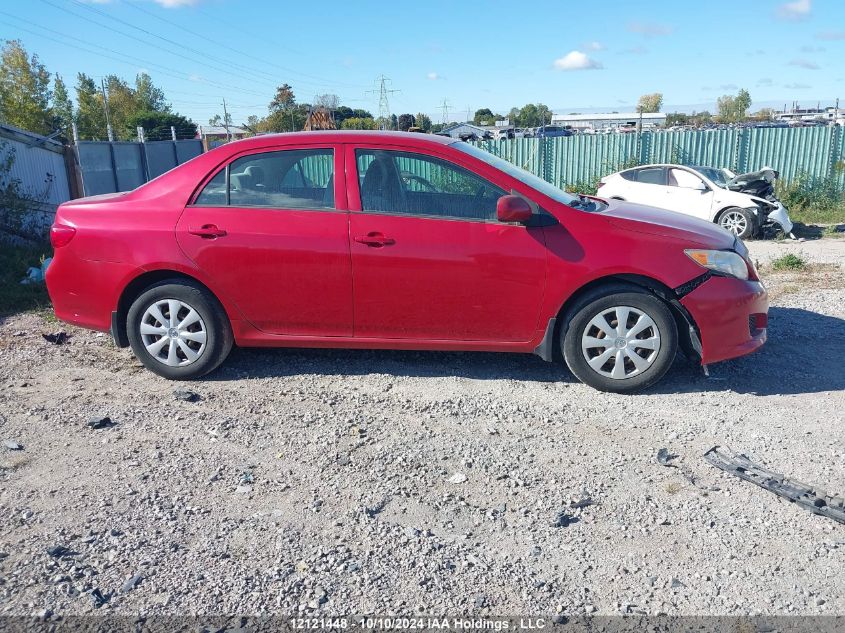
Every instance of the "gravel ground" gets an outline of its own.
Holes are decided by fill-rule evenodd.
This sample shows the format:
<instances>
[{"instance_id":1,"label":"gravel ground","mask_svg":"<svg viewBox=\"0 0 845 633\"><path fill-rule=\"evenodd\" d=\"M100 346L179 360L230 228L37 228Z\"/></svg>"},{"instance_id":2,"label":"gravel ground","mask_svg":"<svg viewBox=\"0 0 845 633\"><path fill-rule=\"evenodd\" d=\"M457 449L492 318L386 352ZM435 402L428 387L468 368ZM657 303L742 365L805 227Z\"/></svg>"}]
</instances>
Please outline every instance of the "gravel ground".
<instances>
[{"instance_id":1,"label":"gravel ground","mask_svg":"<svg viewBox=\"0 0 845 633\"><path fill-rule=\"evenodd\" d=\"M774 296L768 346L754 356L714 366L709 380L680 358L666 380L644 395L601 394L576 382L566 370L527 355L291 350L235 350L224 368L199 383L171 383L155 377L102 335L57 324L36 313L9 317L0 328L0 613L232 614L479 613L845 614L845 526L806 511L707 465L701 455L715 444L729 446L763 464L833 492L845 493L845 369L845 284L835 263L845 263L845 240L796 244L751 243L752 254L763 263L787 251L807 253L817 265L809 273L765 274ZM663 447L678 455L675 468L659 465L654 456ZM72 336L65 345L49 344L41 335L63 329ZM195 391L198 401L179 400L173 390ZM88 420L106 416L111 421L94 430Z\"/></svg>"}]
</instances>

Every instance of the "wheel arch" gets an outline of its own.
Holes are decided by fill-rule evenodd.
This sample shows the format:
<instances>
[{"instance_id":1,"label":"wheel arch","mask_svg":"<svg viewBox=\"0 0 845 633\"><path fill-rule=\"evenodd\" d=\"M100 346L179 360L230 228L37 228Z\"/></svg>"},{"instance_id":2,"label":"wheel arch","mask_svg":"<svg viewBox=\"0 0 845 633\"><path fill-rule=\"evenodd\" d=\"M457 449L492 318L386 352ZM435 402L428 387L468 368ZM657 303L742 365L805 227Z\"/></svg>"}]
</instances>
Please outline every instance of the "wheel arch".
<instances>
[{"instance_id":1,"label":"wheel arch","mask_svg":"<svg viewBox=\"0 0 845 633\"><path fill-rule=\"evenodd\" d=\"M556 314L555 329L553 337L556 355L561 356L560 342L573 313L585 296L603 286L616 285L625 285L647 291L663 301L669 308L676 322L680 346L688 356L701 357L700 332L692 316L680 302L678 294L663 282L645 275L630 273L619 273L603 276L592 280L579 288L565 300Z\"/></svg>"},{"instance_id":2,"label":"wheel arch","mask_svg":"<svg viewBox=\"0 0 845 633\"><path fill-rule=\"evenodd\" d=\"M165 268L143 272L134 278L125 286L118 299L116 309L112 315L112 337L118 347L129 347L129 341L126 329L126 322L129 309L135 299L149 287L166 280L179 280L188 281L203 288L218 302L227 318L231 319L225 305L211 288L196 277L181 271Z\"/></svg>"}]
</instances>

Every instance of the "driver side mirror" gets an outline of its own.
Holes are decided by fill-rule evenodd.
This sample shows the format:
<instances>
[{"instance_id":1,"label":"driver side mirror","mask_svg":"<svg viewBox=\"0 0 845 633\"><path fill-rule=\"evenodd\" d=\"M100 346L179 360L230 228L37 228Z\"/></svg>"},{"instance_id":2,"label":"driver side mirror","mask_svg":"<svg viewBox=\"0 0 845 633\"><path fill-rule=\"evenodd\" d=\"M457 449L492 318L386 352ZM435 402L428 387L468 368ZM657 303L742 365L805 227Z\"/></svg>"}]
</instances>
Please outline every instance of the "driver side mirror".
<instances>
[{"instance_id":1,"label":"driver side mirror","mask_svg":"<svg viewBox=\"0 0 845 633\"><path fill-rule=\"evenodd\" d=\"M708 187L703 181L699 181L693 188L693 189L703 193L709 191Z\"/></svg>"},{"instance_id":2,"label":"driver side mirror","mask_svg":"<svg viewBox=\"0 0 845 633\"><path fill-rule=\"evenodd\" d=\"M506 195L499 198L496 206L497 218L500 222L517 223L526 223L532 218L532 210L530 205L524 198L514 195Z\"/></svg>"}]
</instances>

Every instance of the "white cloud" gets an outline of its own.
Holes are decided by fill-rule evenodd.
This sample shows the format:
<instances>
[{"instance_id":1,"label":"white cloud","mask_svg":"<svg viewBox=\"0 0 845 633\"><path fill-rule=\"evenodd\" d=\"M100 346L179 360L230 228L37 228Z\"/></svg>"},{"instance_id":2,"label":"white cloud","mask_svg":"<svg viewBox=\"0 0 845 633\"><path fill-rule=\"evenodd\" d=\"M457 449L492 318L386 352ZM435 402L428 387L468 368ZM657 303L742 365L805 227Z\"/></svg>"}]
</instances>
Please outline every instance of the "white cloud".
<instances>
[{"instance_id":1,"label":"white cloud","mask_svg":"<svg viewBox=\"0 0 845 633\"><path fill-rule=\"evenodd\" d=\"M563 57L556 59L553 63L554 68L565 71L599 69L603 68L602 64L580 51L575 50L570 52Z\"/></svg>"},{"instance_id":2,"label":"white cloud","mask_svg":"<svg viewBox=\"0 0 845 633\"><path fill-rule=\"evenodd\" d=\"M198 0L154 0L155 3L165 8L176 8L186 6L192 6L198 3Z\"/></svg>"},{"instance_id":3,"label":"white cloud","mask_svg":"<svg viewBox=\"0 0 845 633\"><path fill-rule=\"evenodd\" d=\"M794 0L794 1L781 4L778 8L777 13L780 18L788 20L801 20L806 18L811 11L811 0Z\"/></svg>"},{"instance_id":4,"label":"white cloud","mask_svg":"<svg viewBox=\"0 0 845 633\"><path fill-rule=\"evenodd\" d=\"M784 84L784 88L792 90L802 90L812 88L809 85L800 83L793 83L789 84Z\"/></svg>"},{"instance_id":5,"label":"white cloud","mask_svg":"<svg viewBox=\"0 0 845 633\"><path fill-rule=\"evenodd\" d=\"M818 64L806 59L800 58L798 59L794 59L789 62L789 65L811 70L816 70L820 68Z\"/></svg>"},{"instance_id":6,"label":"white cloud","mask_svg":"<svg viewBox=\"0 0 845 633\"><path fill-rule=\"evenodd\" d=\"M428 73L427 74L427 79L432 80L432 81L440 79L440 77L438 73L433 71Z\"/></svg>"},{"instance_id":7,"label":"white cloud","mask_svg":"<svg viewBox=\"0 0 845 633\"><path fill-rule=\"evenodd\" d=\"M593 41L585 45L585 48L592 51L600 51L605 49L604 45L597 41Z\"/></svg>"},{"instance_id":8,"label":"white cloud","mask_svg":"<svg viewBox=\"0 0 845 633\"><path fill-rule=\"evenodd\" d=\"M628 23L627 28L630 32L637 33L649 38L654 37L665 36L671 34L674 29L670 26L657 23L641 22L636 21Z\"/></svg>"},{"instance_id":9,"label":"white cloud","mask_svg":"<svg viewBox=\"0 0 845 633\"><path fill-rule=\"evenodd\" d=\"M189 81L196 82L200 82L202 81L202 77L200 75L196 74L190 74L188 77Z\"/></svg>"}]
</instances>

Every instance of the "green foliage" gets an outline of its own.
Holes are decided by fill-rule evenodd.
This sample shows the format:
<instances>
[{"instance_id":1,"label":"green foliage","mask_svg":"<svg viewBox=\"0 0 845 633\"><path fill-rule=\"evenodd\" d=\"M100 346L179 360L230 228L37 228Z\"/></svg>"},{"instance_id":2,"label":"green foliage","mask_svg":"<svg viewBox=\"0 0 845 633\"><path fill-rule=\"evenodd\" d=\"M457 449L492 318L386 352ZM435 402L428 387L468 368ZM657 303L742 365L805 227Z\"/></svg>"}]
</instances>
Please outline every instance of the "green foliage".
<instances>
[{"instance_id":1,"label":"green foliage","mask_svg":"<svg viewBox=\"0 0 845 633\"><path fill-rule=\"evenodd\" d=\"M517 127L539 127L543 125L548 125L551 121L551 110L546 106L542 104L528 104L519 109L511 109L511 120Z\"/></svg>"},{"instance_id":2,"label":"green foliage","mask_svg":"<svg viewBox=\"0 0 845 633\"><path fill-rule=\"evenodd\" d=\"M371 117L352 117L343 121L341 125L341 129L350 130L373 130L378 129L377 121Z\"/></svg>"},{"instance_id":3,"label":"green foliage","mask_svg":"<svg viewBox=\"0 0 845 633\"><path fill-rule=\"evenodd\" d=\"M418 113L415 118L416 120L416 126L420 128L425 132L432 132L432 122L431 118L427 115L423 113Z\"/></svg>"},{"instance_id":4,"label":"green foliage","mask_svg":"<svg viewBox=\"0 0 845 633\"><path fill-rule=\"evenodd\" d=\"M845 192L841 188L835 176L821 177L814 177L802 171L787 184L779 180L776 185L776 195L787 208L793 220L807 224L836 224L845 223Z\"/></svg>"},{"instance_id":5,"label":"green foliage","mask_svg":"<svg viewBox=\"0 0 845 633\"><path fill-rule=\"evenodd\" d=\"M801 271L807 269L808 263L804 257L800 254L789 253L771 261L771 268L776 271Z\"/></svg>"},{"instance_id":6,"label":"green foliage","mask_svg":"<svg viewBox=\"0 0 845 633\"><path fill-rule=\"evenodd\" d=\"M127 125L134 128L143 127L146 140L168 140L172 139L171 127L175 128L177 139L191 139L196 137L198 127L192 121L178 114L163 112L148 111L135 113L128 120Z\"/></svg>"},{"instance_id":7,"label":"green foliage","mask_svg":"<svg viewBox=\"0 0 845 633\"><path fill-rule=\"evenodd\" d=\"M92 78L83 73L79 73L77 77L76 94L76 101L77 105L76 118L77 128L80 140L101 140L107 138L106 120L102 94Z\"/></svg>"},{"instance_id":8,"label":"green foliage","mask_svg":"<svg viewBox=\"0 0 845 633\"><path fill-rule=\"evenodd\" d=\"M73 105L70 99L65 83L59 75L55 75L52 102L52 112L53 116L52 129L61 131L62 141L67 142L72 139Z\"/></svg>"},{"instance_id":9,"label":"green foliage","mask_svg":"<svg viewBox=\"0 0 845 633\"><path fill-rule=\"evenodd\" d=\"M33 236L24 224L24 219L31 210L42 202L42 198L24 189L21 180L12 176L11 169L15 160L15 149L5 141L0 140L0 232L31 240Z\"/></svg>"},{"instance_id":10,"label":"green foliage","mask_svg":"<svg viewBox=\"0 0 845 633\"><path fill-rule=\"evenodd\" d=\"M718 98L717 103L719 119L723 122L737 122L745 119L752 102L749 92L744 89L740 89L736 96L728 95L724 95Z\"/></svg>"},{"instance_id":11,"label":"green foliage","mask_svg":"<svg viewBox=\"0 0 845 633\"><path fill-rule=\"evenodd\" d=\"M659 113L663 103L663 94L658 92L655 93L647 94L640 96L637 107L637 112L648 113Z\"/></svg>"},{"instance_id":12,"label":"green foliage","mask_svg":"<svg viewBox=\"0 0 845 633\"><path fill-rule=\"evenodd\" d=\"M574 182L565 186L565 192L576 194L596 195L598 187L598 180L596 177L591 179L585 179Z\"/></svg>"},{"instance_id":13,"label":"green foliage","mask_svg":"<svg viewBox=\"0 0 845 633\"><path fill-rule=\"evenodd\" d=\"M39 60L38 56L34 54L30 57L20 40L8 40L0 50L0 120L17 127L46 136L52 132L53 116L50 107L52 93L50 87L50 74Z\"/></svg>"},{"instance_id":14,"label":"green foliage","mask_svg":"<svg viewBox=\"0 0 845 633\"><path fill-rule=\"evenodd\" d=\"M30 246L13 245L4 243L0 248L0 317L35 309L42 309L48 307L50 303L44 283L23 285L18 282L24 278L29 267L37 267L47 257L52 256L52 250L49 244Z\"/></svg>"},{"instance_id":15,"label":"green foliage","mask_svg":"<svg viewBox=\"0 0 845 633\"><path fill-rule=\"evenodd\" d=\"M416 126L416 121L414 115L410 114L401 114L398 118L398 129L401 131L408 131L409 128Z\"/></svg>"},{"instance_id":16,"label":"green foliage","mask_svg":"<svg viewBox=\"0 0 845 633\"><path fill-rule=\"evenodd\" d=\"M140 73L136 76L135 87L135 106L138 112L154 112L169 113L171 110L170 104L166 101L163 90L154 85L149 74L145 73Z\"/></svg>"}]
</instances>

